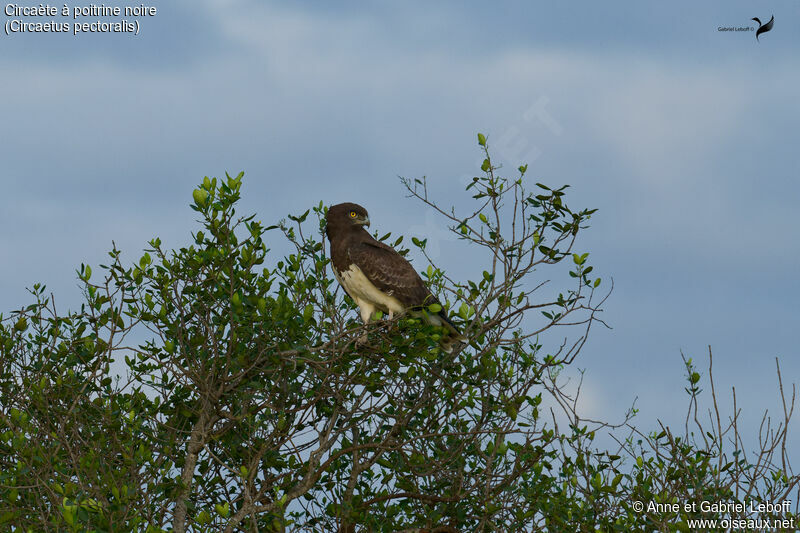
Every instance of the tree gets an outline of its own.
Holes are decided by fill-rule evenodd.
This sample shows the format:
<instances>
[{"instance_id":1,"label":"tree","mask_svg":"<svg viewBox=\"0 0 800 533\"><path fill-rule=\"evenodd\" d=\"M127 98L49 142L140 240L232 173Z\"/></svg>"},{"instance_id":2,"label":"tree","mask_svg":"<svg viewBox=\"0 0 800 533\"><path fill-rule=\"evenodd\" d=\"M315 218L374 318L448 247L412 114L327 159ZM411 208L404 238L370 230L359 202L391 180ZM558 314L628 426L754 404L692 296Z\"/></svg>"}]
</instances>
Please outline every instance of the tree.
<instances>
[{"instance_id":1,"label":"tree","mask_svg":"<svg viewBox=\"0 0 800 533\"><path fill-rule=\"evenodd\" d=\"M523 165L516 180L498 176L482 134L483 173L466 186L475 207L465 214L442 208L428 196L425 180L402 180L411 195L436 210L484 265L478 279L461 282L450 277L426 255L426 240L412 241L431 264L422 272L471 342L449 355L437 345L442 331L410 316L360 325L351 302L331 279L323 236L325 208L323 204L271 227L235 213L243 176L204 180L192 197L202 227L185 247L168 251L156 237L136 264L126 265L116 247L97 282L85 264L78 273L86 298L81 309L60 315L42 285L33 287L34 303L0 321L0 520L14 531L326 531L435 532L603 529L681 529L693 514L636 512L629 503L698 497L742 497L732 490L749 476L763 499L792 492L799 481L774 454L784 440L790 409L770 450L754 466L739 454L741 440L734 441L735 466L728 465L721 423L698 442L688 431L682 439L666 428L658 434L631 433L614 454L593 449L594 434L610 425L582 420L558 378L580 352L610 290L600 295L587 254L574 249L594 210L570 210L565 201L566 189L536 184L530 193ZM541 401L548 396L564 407L562 416L545 416ZM697 410L699 376L688 361L691 398ZM270 259L269 241L290 249L280 260ZM542 276L545 270L565 279L558 290ZM547 347L556 331L567 334ZM387 233L381 240L403 245Z\"/></svg>"}]
</instances>

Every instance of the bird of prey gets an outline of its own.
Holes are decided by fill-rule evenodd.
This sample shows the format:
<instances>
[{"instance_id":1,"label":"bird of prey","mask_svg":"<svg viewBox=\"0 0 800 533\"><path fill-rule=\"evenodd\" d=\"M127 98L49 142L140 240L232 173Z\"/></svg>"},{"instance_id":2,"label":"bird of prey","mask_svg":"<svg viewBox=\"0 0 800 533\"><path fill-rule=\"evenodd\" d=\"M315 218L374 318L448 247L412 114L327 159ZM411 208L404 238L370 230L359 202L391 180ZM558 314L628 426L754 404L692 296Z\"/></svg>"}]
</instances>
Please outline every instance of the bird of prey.
<instances>
[{"instance_id":1,"label":"bird of prey","mask_svg":"<svg viewBox=\"0 0 800 533\"><path fill-rule=\"evenodd\" d=\"M756 32L756 37L758 42L760 34L768 32L773 28L774 22L774 14L770 20L766 23L762 25L760 18L755 17L750 20L756 21L759 25L759 27Z\"/></svg>"},{"instance_id":2,"label":"bird of prey","mask_svg":"<svg viewBox=\"0 0 800 533\"><path fill-rule=\"evenodd\" d=\"M441 342L443 349L450 353L454 342L466 342L466 339L449 319L439 300L433 295L410 263L393 248L373 238L365 229L370 223L367 211L356 203L343 203L329 207L326 218L326 234L330 242L330 254L334 274L338 282L359 307L362 320L367 324L375 311L379 310L387 314L390 320L395 316L410 311L416 315L424 316L430 324L444 328L447 332ZM434 313L427 308L438 303L439 311Z\"/></svg>"}]
</instances>

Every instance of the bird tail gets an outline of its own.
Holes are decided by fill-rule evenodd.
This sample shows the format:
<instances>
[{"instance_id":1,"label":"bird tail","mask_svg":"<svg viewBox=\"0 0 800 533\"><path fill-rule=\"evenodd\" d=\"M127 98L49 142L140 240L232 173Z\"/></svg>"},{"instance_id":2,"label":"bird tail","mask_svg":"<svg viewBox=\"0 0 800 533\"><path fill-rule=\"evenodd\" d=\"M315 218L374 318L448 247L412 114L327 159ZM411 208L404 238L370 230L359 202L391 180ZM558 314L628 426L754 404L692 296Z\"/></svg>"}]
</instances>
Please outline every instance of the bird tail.
<instances>
[{"instance_id":1,"label":"bird tail","mask_svg":"<svg viewBox=\"0 0 800 533\"><path fill-rule=\"evenodd\" d=\"M466 336L464 336L448 317L444 310L442 310L436 315L440 320L440 325L447 330L447 334L443 336L439 343L441 347L447 354L452 353L455 344L467 344L468 340Z\"/></svg>"},{"instance_id":2,"label":"bird tail","mask_svg":"<svg viewBox=\"0 0 800 533\"><path fill-rule=\"evenodd\" d=\"M443 323L442 325L445 327L454 339L460 342L466 343L467 339L460 331L457 327L449 318L443 310L437 315L442 319Z\"/></svg>"},{"instance_id":3,"label":"bird tail","mask_svg":"<svg viewBox=\"0 0 800 533\"><path fill-rule=\"evenodd\" d=\"M431 325L443 328L446 331L439 341L440 347L448 354L452 352L456 344L468 344L468 338L462 334L454 323L448 317L446 312L443 307L437 313L431 313L427 308L419 307L412 311L413 315L423 318ZM435 303L441 306L437 300Z\"/></svg>"}]
</instances>

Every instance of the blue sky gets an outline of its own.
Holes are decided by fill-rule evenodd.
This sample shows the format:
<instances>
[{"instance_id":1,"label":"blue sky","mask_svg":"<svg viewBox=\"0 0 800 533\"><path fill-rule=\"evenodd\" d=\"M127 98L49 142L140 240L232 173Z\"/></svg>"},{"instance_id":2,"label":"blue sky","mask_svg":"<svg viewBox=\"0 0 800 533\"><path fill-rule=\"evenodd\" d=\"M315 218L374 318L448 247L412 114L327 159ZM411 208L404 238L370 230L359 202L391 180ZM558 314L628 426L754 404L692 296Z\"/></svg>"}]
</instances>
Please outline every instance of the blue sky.
<instances>
[{"instance_id":1,"label":"blue sky","mask_svg":"<svg viewBox=\"0 0 800 533\"><path fill-rule=\"evenodd\" d=\"M381 2L366 7L356 3L173 0L159 3L156 17L140 19L140 35L0 35L4 127L0 132L2 160L0 302L3 312L28 303L25 287L44 281L63 308L80 303L74 271L81 263L102 264L113 239L132 261L154 235L173 245L183 244L196 219L188 207L192 188L204 177L246 171L244 208L268 223L319 203L357 202L369 208L374 227L384 231L434 237L443 269L466 276L462 243L444 237L443 224L419 204L405 198L397 176L428 177L432 194L444 203L464 204L463 181L476 173L480 160L475 133L486 132L497 160L510 170L527 161L532 181L571 185L570 204L600 209L579 245L590 254L596 273L616 282L604 316L614 330L595 330L576 366L585 369L583 409L587 415L614 419L638 396L639 426L653 429L657 418L676 424L685 413L680 350L705 368L707 345L713 346L718 391L734 386L754 433L763 408L777 409L774 359L779 356L786 382L800 375L797 343L800 246L796 230L799 106L797 102L800 5L797 1L644 3L548 2L459 3ZM752 16L767 20L774 14L775 27L756 42L753 32L718 32L718 26L750 26Z\"/></svg>"}]
</instances>

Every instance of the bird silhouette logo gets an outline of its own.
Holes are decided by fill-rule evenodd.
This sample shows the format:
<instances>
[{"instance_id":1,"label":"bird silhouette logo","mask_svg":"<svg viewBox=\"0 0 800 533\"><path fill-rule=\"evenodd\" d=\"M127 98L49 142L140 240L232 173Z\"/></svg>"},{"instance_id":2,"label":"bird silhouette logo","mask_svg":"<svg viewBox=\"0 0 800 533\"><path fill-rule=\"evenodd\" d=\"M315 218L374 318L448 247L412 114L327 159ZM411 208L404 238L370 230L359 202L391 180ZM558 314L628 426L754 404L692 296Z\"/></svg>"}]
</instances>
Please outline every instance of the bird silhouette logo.
<instances>
[{"instance_id":1,"label":"bird silhouette logo","mask_svg":"<svg viewBox=\"0 0 800 533\"><path fill-rule=\"evenodd\" d=\"M764 33L769 32L773 28L774 22L774 14L767 23L762 25L762 24L759 18L755 17L750 19L758 23L759 26L756 32L757 41L759 41L759 36Z\"/></svg>"}]
</instances>

